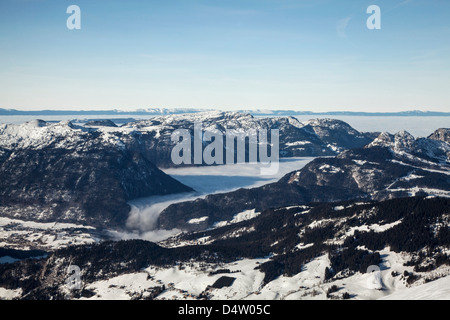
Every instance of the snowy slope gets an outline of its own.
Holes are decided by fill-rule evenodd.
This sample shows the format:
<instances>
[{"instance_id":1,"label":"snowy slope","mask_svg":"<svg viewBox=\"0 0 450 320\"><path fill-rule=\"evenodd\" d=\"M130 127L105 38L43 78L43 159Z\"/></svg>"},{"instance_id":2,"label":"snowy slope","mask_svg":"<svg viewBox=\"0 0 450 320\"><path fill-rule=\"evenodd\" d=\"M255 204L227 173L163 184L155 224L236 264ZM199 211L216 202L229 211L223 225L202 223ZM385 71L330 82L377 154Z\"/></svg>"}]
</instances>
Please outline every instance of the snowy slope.
<instances>
[{"instance_id":1,"label":"snowy slope","mask_svg":"<svg viewBox=\"0 0 450 320\"><path fill-rule=\"evenodd\" d=\"M393 293L385 297L379 298L385 300L450 300L450 276L446 276L446 277L438 279L422 285L411 288L400 289Z\"/></svg>"},{"instance_id":2,"label":"snowy slope","mask_svg":"<svg viewBox=\"0 0 450 320\"><path fill-rule=\"evenodd\" d=\"M164 246L141 240L93 243L58 250L39 260L19 261L12 265L3 263L0 275L0 287L4 288L2 295L6 298L18 294L20 288L24 290L21 297L48 299L70 294L72 298L89 299L253 299L276 300L293 299L341 299L345 298L369 300L395 296L429 298L433 289L425 290L420 296L416 288L427 288L433 282L439 290L439 297L449 299L448 290L439 286L447 283L436 280L450 275L450 265L448 245L449 200L434 198L406 198L377 202L350 202L314 204L267 210L254 217L254 212L243 212L238 218L252 217L206 231L179 235L164 242ZM67 267L74 264L80 267L83 291L70 293L65 285Z\"/></svg>"}]
</instances>

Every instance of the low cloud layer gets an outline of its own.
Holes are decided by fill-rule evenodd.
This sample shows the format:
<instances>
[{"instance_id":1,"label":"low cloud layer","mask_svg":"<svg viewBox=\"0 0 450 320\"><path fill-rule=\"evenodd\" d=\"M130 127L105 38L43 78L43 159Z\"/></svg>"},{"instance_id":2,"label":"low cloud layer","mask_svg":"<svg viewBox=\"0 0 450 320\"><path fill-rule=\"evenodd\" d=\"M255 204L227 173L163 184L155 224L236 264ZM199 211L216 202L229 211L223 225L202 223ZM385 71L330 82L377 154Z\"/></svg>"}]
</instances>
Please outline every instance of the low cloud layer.
<instances>
[{"instance_id":1,"label":"low cloud layer","mask_svg":"<svg viewBox=\"0 0 450 320\"><path fill-rule=\"evenodd\" d=\"M241 188L247 188L256 187L279 180L283 176L291 171L300 169L314 158L291 158L281 160L278 174L269 178L257 175L260 171L260 166L253 164L238 164L218 166L214 166L170 169L164 171L168 174L183 183L197 190L197 192L160 196L154 196L129 202L131 208L126 226L129 232L112 232L111 236L118 239L142 239L157 242L181 232L179 229L168 230L157 229L157 224L160 213L171 204L203 198L212 193L227 192Z\"/></svg>"}]
</instances>

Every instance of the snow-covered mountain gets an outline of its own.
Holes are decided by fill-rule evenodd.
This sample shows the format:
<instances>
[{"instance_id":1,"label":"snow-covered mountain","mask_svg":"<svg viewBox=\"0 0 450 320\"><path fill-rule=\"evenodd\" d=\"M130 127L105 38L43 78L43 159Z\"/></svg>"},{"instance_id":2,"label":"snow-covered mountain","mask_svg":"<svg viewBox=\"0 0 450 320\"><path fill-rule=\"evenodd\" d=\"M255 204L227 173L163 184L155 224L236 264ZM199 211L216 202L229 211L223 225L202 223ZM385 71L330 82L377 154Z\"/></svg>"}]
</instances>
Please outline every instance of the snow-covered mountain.
<instances>
[{"instance_id":1,"label":"snow-covered mountain","mask_svg":"<svg viewBox=\"0 0 450 320\"><path fill-rule=\"evenodd\" d=\"M81 125L75 125L68 121L55 124L50 124L40 120L31 121L21 125L0 125L0 148L24 147L42 148L49 145L58 140L61 142L56 146L66 147L62 144L68 143L67 149L83 136L95 134L107 144L118 144L144 153L148 159L159 167L169 167L176 166L172 163L170 155L175 144L171 139L172 133L178 129L189 130L193 135L194 123L201 123L203 131L212 131L224 134L228 131L247 133L251 131L278 129L280 134L280 153L281 157L304 156L331 156L350 148L361 147L371 142L378 134L372 133L360 133L343 121L330 119L318 119L307 121L302 123L292 117L255 117L248 113L211 111L205 112L157 116L149 120L143 120L130 122L118 127L110 120L97 120L89 121Z\"/></svg>"},{"instance_id":2,"label":"snow-covered mountain","mask_svg":"<svg viewBox=\"0 0 450 320\"><path fill-rule=\"evenodd\" d=\"M409 133L405 131L401 131L394 135L387 133L382 133L368 145L369 148L376 146L387 147L400 156L421 161L435 162L439 162L445 165L450 164L450 145L445 139L445 132L442 128L427 138L420 138L416 139Z\"/></svg>"},{"instance_id":3,"label":"snow-covered mountain","mask_svg":"<svg viewBox=\"0 0 450 320\"><path fill-rule=\"evenodd\" d=\"M423 138L416 139L404 131L395 135L382 134L370 144L365 147L344 151L335 157L315 159L300 170L289 173L277 182L253 189L241 189L230 193L209 195L204 199L174 204L165 209L158 218L161 229L200 230L213 227L217 222L232 220L233 216L242 211L254 209L258 212L275 207L307 204L311 202L336 201L356 199L368 199L383 200L392 198L419 195L450 196L450 184L449 143ZM187 223L193 219L201 219L199 224Z\"/></svg>"},{"instance_id":4,"label":"snow-covered mountain","mask_svg":"<svg viewBox=\"0 0 450 320\"><path fill-rule=\"evenodd\" d=\"M217 110L216 108L212 109L206 108L168 108L153 107L149 108L142 108L130 111L114 109L110 110L36 110L34 111L26 110L6 109L0 108L0 115L13 116L22 115L41 116L81 115L89 115L114 116L118 115L131 116L139 115L152 116L168 115L205 112ZM307 115L312 117L325 115L330 116L388 116L392 117L401 116L408 116L412 117L417 116L450 116L449 112L424 111L416 110L397 112L365 112L343 111L316 112L308 111L269 109L242 109L235 112L249 113L255 116L303 116Z\"/></svg>"},{"instance_id":5,"label":"snow-covered mountain","mask_svg":"<svg viewBox=\"0 0 450 320\"><path fill-rule=\"evenodd\" d=\"M334 149L341 150L362 147L375 138L377 133L362 133L356 130L344 121L326 118L324 119L313 119L302 123L305 129L311 128L315 134L319 136L322 141Z\"/></svg>"},{"instance_id":6,"label":"snow-covered mountain","mask_svg":"<svg viewBox=\"0 0 450 320\"><path fill-rule=\"evenodd\" d=\"M0 209L4 217L45 222L71 222L98 226L123 225L129 210L127 201L141 197L191 191L189 187L182 185L159 170L157 166L167 167L174 166L170 156L174 145L171 136L175 129L186 129L192 131L195 123L201 123L204 131L214 130L224 133L228 130L247 132L251 130L280 129L280 153L284 156L317 155L333 155L350 147L365 145L372 140L373 135L359 133L344 122L336 120L317 120L301 123L293 117L269 118L256 118L249 114L233 112L206 112L189 114L160 116L149 120L132 122L119 127L110 120L97 120L78 125L68 121L53 123L37 120L18 125L0 124Z\"/></svg>"},{"instance_id":7,"label":"snow-covered mountain","mask_svg":"<svg viewBox=\"0 0 450 320\"><path fill-rule=\"evenodd\" d=\"M191 191L189 187L185 186L161 171L138 150L128 148L127 144L130 139L128 135L111 135L107 133L76 126L69 122L50 124L39 120L19 125L1 125L0 130L0 211L2 217L48 222L72 222L101 227L123 226L128 216L130 208L127 201L141 197Z\"/></svg>"},{"instance_id":8,"label":"snow-covered mountain","mask_svg":"<svg viewBox=\"0 0 450 320\"><path fill-rule=\"evenodd\" d=\"M450 129L448 128L441 128L437 130L427 138L437 140L444 141L450 143Z\"/></svg>"},{"instance_id":9,"label":"snow-covered mountain","mask_svg":"<svg viewBox=\"0 0 450 320\"><path fill-rule=\"evenodd\" d=\"M168 167L174 165L171 159L171 152L174 145L170 135L177 129L193 130L194 123L201 123L204 131L215 130L224 133L228 130L247 132L251 130L280 129L280 152L283 156L320 155L333 155L348 148L363 146L372 140L372 135L358 132L342 121L325 119L301 123L293 117L269 118L256 118L251 115L234 112L206 112L189 114L160 116L149 120L132 122L119 127L109 120L95 120L79 126L69 121L54 123L37 120L18 125L0 124L0 206L3 216L45 222L55 221L80 223L90 225L122 225L130 208L125 202L140 197L188 191L192 190L159 171L156 166Z\"/></svg>"},{"instance_id":10,"label":"snow-covered mountain","mask_svg":"<svg viewBox=\"0 0 450 320\"><path fill-rule=\"evenodd\" d=\"M193 134L194 123L201 123L203 131L218 132L225 135L226 131L247 133L253 130L266 130L270 133L270 129L278 129L280 138L280 157L314 156L331 156L349 148L361 147L369 143L375 138L376 134L358 132L343 121L328 119L313 120L302 123L292 117L255 117L247 113L210 111L190 114L159 116L151 119L132 122L124 125L116 131L133 133L139 143L134 146L142 148L150 160L160 167L174 167L170 155L175 144L171 140L172 133L178 129L185 129ZM107 129L111 134L113 130ZM224 152L226 145L224 143Z\"/></svg>"},{"instance_id":11,"label":"snow-covered mountain","mask_svg":"<svg viewBox=\"0 0 450 320\"><path fill-rule=\"evenodd\" d=\"M446 129L440 129L427 138L416 138L404 131L395 134L358 132L342 121L327 119L300 122L293 117L258 118L248 114L228 112L210 112L180 115L168 115L118 126L110 121L100 120L78 125L71 122L51 123L37 120L20 125L0 125L0 232L6 238L0 248L0 298L37 299L305 299L371 299L401 296L422 285L429 287L435 280L446 284L450 270L449 246L450 182L450 146L446 137ZM153 195L162 195L193 190L158 170L158 166L170 166L171 134L177 129L193 130L194 123L202 123L203 129L223 132L227 130L280 129L280 149L286 157L298 155L319 156L301 169L289 173L276 182L252 189L242 189L169 206L159 216L158 225L160 229L185 231L158 244L142 240L100 241L100 229L124 226L130 210L128 200ZM70 288L68 266L77 266L80 271L81 288ZM373 274L367 270L376 265L380 271Z\"/></svg>"}]
</instances>

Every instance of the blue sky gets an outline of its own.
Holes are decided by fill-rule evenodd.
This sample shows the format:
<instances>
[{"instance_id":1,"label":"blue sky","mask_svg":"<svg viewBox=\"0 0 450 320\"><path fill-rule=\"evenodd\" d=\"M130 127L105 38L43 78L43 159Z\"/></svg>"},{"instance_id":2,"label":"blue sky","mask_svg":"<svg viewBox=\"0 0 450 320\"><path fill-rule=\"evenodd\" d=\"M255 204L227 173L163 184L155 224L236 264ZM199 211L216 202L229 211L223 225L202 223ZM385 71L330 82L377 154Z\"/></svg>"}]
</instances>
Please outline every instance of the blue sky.
<instances>
[{"instance_id":1,"label":"blue sky","mask_svg":"<svg viewBox=\"0 0 450 320\"><path fill-rule=\"evenodd\" d=\"M342 110L375 112L413 110L450 111L450 1L444 0L160 0L143 1L90 0L1 0L0 8L0 108L32 109L116 109L129 110L154 107L190 107L228 109L288 109L318 111ZM381 8L381 30L370 30L366 27L367 7L374 4ZM81 30L68 30L66 8L73 3L81 8Z\"/></svg>"}]
</instances>

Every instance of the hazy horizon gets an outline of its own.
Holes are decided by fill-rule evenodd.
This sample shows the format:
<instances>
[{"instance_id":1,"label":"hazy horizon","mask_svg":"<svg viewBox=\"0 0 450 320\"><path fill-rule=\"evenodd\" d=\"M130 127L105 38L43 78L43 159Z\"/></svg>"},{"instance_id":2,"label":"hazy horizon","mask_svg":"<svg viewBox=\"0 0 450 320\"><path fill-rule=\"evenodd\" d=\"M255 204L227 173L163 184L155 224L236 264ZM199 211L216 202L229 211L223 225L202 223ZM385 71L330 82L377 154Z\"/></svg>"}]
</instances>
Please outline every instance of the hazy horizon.
<instances>
[{"instance_id":1,"label":"hazy horizon","mask_svg":"<svg viewBox=\"0 0 450 320\"><path fill-rule=\"evenodd\" d=\"M445 0L350 0L343 2L324 0L313 1L293 0L219 0L125 1L113 0L106 2L81 0L73 1L31 1L5 0L0 3L0 38L2 45L0 52L0 108L33 110L50 109L69 110L73 109L96 110L112 109L133 110L148 106L160 106L164 108L198 108L236 110L261 109L327 112L331 110L370 112L394 112L413 110L444 112L450 110L449 76L450 66L450 21L448 17L450 2ZM80 7L80 30L69 30L66 22L72 18L66 11L71 4ZM380 30L371 30L366 26L371 15L366 10L372 5L380 6Z\"/></svg>"}]
</instances>

